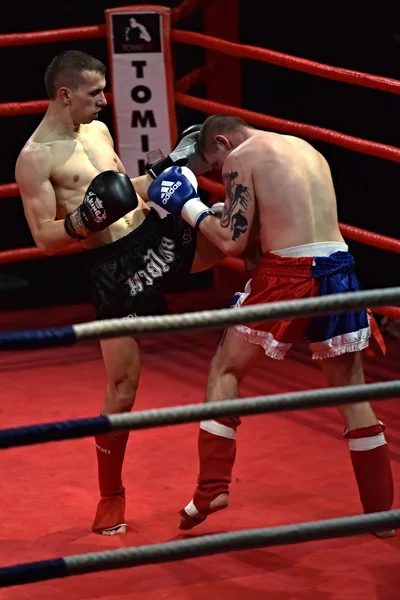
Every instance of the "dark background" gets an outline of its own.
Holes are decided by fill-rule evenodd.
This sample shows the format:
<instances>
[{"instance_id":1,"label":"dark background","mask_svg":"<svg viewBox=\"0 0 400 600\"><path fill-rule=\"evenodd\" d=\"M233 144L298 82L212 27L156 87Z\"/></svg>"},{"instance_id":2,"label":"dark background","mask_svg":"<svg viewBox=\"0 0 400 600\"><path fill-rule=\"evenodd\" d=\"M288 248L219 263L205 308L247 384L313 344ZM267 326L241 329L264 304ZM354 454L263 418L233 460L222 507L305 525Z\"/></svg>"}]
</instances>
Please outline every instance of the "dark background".
<instances>
[{"instance_id":1,"label":"dark background","mask_svg":"<svg viewBox=\"0 0 400 600\"><path fill-rule=\"evenodd\" d=\"M240 43L263 47L344 68L400 79L400 7L398 2L379 1L315 2L268 2L260 0L240 0ZM377 142L399 146L399 97L393 94L332 81L255 61L241 60L242 107L283 118L316 125ZM340 221L393 237L399 237L398 183L400 168L398 164L308 139L330 162L337 193ZM88 297L80 255L65 257L55 257L0 266L0 309L86 301ZM43 72L53 56L64 49L73 48L88 52L108 64L106 39L99 39L18 47L0 48L0 102L45 99ZM104 23L104 9L151 2L62 1L53 3L4 0L2 4L1 33L15 33ZM397 255L360 244L348 242L357 262L357 270L364 288L398 286L400 261ZM14 165L21 148L41 119L42 115L0 118L1 143L0 148L0 183L14 182ZM19 198L1 199L0 250L33 245ZM189 46L173 45L176 78L203 64L204 51ZM177 106L178 126L182 128L205 118L205 114ZM177 28L204 32L203 12L199 10L178 24ZM190 287L210 285L211 277L210 273L191 277ZM102 118L113 133L111 107L102 111ZM204 97L205 89L199 86L190 93ZM172 0L158 4L173 7L180 3Z\"/></svg>"}]
</instances>

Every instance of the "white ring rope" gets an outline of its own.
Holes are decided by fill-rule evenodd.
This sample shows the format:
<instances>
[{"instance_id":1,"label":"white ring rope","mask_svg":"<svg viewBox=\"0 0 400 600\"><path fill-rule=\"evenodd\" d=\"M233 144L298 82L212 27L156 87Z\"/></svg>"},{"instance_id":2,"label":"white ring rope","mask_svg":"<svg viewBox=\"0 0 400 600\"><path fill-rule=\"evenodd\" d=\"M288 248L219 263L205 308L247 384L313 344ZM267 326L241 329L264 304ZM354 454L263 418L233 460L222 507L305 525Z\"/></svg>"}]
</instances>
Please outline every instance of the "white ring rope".
<instances>
[{"instance_id":1,"label":"white ring rope","mask_svg":"<svg viewBox=\"0 0 400 600\"><path fill-rule=\"evenodd\" d=\"M72 344L78 341L144 334L162 333L198 329L219 328L229 325L248 323L266 320L279 320L300 317L315 317L366 308L371 308L388 304L400 304L400 287L335 294L319 297L267 303L255 306L192 312L170 315L112 319L39 330L25 330L0 333L0 350L21 349Z\"/></svg>"},{"instance_id":2,"label":"white ring rope","mask_svg":"<svg viewBox=\"0 0 400 600\"><path fill-rule=\"evenodd\" d=\"M62 557L0 568L0 587L12 586L88 573L182 560L227 552L299 543L315 540L330 539L400 527L400 509L384 512L310 522L208 535L189 539L114 550Z\"/></svg>"},{"instance_id":3,"label":"white ring rope","mask_svg":"<svg viewBox=\"0 0 400 600\"><path fill-rule=\"evenodd\" d=\"M127 413L104 415L97 417L25 426L0 430L0 448L9 448L53 441L86 437L118 430L134 430L174 425L224 417L249 415L333 406L343 404L392 398L400 395L400 380L394 381L293 392L249 398L227 400L215 402L177 406Z\"/></svg>"},{"instance_id":4,"label":"white ring rope","mask_svg":"<svg viewBox=\"0 0 400 600\"><path fill-rule=\"evenodd\" d=\"M400 287L334 294L328 296L275 302L252 306L247 306L237 309L233 307L215 310L201 311L170 315L146 317L139 317L131 319L113 319L74 325L76 335L79 340L106 337L130 335L134 333L158 333L182 330L216 327L253 322L261 320L278 320L297 317L310 317L343 312L356 309L400 303Z\"/></svg>"}]
</instances>

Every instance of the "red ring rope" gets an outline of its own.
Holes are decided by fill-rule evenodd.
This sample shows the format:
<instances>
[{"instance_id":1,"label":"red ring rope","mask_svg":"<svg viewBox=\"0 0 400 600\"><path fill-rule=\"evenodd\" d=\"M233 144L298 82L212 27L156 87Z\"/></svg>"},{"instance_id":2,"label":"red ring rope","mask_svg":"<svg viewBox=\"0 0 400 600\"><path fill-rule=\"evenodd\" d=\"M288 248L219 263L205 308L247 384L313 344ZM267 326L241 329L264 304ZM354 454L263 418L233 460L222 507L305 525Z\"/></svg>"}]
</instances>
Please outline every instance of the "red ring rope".
<instances>
[{"instance_id":1,"label":"red ring rope","mask_svg":"<svg viewBox=\"0 0 400 600\"><path fill-rule=\"evenodd\" d=\"M400 162L400 149L395 147L361 139L347 135L328 129L278 118L266 115L245 109L230 106L213 101L207 100L176 92L175 95L176 102L181 105L210 114L219 113L223 113L237 116L242 118L249 123L264 128L268 128L278 131L330 143L348 149L362 153L375 156L396 162Z\"/></svg>"},{"instance_id":2,"label":"red ring rope","mask_svg":"<svg viewBox=\"0 0 400 600\"><path fill-rule=\"evenodd\" d=\"M40 100L21 102L16 102L0 103L0 117L8 117L21 115L34 114L38 114L46 112L48 106L49 100ZM112 93L107 93L105 94L108 104L112 104Z\"/></svg>"},{"instance_id":3,"label":"red ring rope","mask_svg":"<svg viewBox=\"0 0 400 600\"><path fill-rule=\"evenodd\" d=\"M6 264L29 260L33 260L43 258L48 258L49 256L42 252L39 248L35 247L28 247L22 248L8 250L0 252L0 264ZM75 245L60 251L53 255L54 256L70 255L82 252L84 250L79 246Z\"/></svg>"},{"instance_id":4,"label":"red ring rope","mask_svg":"<svg viewBox=\"0 0 400 600\"><path fill-rule=\"evenodd\" d=\"M241 58L249 58L308 73L317 76L398 94L400 94L400 81L388 78L332 66L266 49L230 42L195 32L176 30L171 30L171 39L177 42L198 46ZM68 41L79 39L92 39L104 37L106 33L106 25L96 25L52 30L48 30L33 32L0 35L0 47L4 47ZM173 24L187 16L194 10L202 6L206 0L186 0L171 11Z\"/></svg>"},{"instance_id":5,"label":"red ring rope","mask_svg":"<svg viewBox=\"0 0 400 600\"><path fill-rule=\"evenodd\" d=\"M384 250L390 251L396 253L400 253L400 240L358 228L347 224L339 223L340 229L343 236L354 241L362 243Z\"/></svg>"},{"instance_id":6,"label":"red ring rope","mask_svg":"<svg viewBox=\"0 0 400 600\"><path fill-rule=\"evenodd\" d=\"M262 48L230 42L203 34L189 31L171 30L171 39L177 42L198 46L240 58L252 59L304 72L321 77L388 92L400 95L400 81L385 77L373 75L351 70L319 63L309 60Z\"/></svg>"},{"instance_id":7,"label":"red ring rope","mask_svg":"<svg viewBox=\"0 0 400 600\"><path fill-rule=\"evenodd\" d=\"M0 198L8 198L15 197L19 196L19 189L17 184L15 183L11 183L7 184L1 184L0 187Z\"/></svg>"},{"instance_id":8,"label":"red ring rope","mask_svg":"<svg viewBox=\"0 0 400 600\"><path fill-rule=\"evenodd\" d=\"M0 117L7 117L21 115L33 114L37 114L44 113L47 109L49 100L33 100L35 101L17 102L9 102L0 104Z\"/></svg>"},{"instance_id":9,"label":"red ring rope","mask_svg":"<svg viewBox=\"0 0 400 600\"><path fill-rule=\"evenodd\" d=\"M35 44L58 42L87 39L91 39L105 37L106 33L106 25L96 25L92 26L77 27L54 30L46 30L26 33L0 34L0 47L19 46L23 46Z\"/></svg>"},{"instance_id":10,"label":"red ring rope","mask_svg":"<svg viewBox=\"0 0 400 600\"><path fill-rule=\"evenodd\" d=\"M187 74L181 77L175 84L175 91L178 92L185 93L191 89L195 85L203 84L207 81L208 77L212 76L215 66L215 61L211 61L205 65L195 69Z\"/></svg>"},{"instance_id":11,"label":"red ring rope","mask_svg":"<svg viewBox=\"0 0 400 600\"><path fill-rule=\"evenodd\" d=\"M183 0L180 4L171 10L171 21L173 25L190 15L193 11L199 8L203 7L207 0Z\"/></svg>"},{"instance_id":12,"label":"red ring rope","mask_svg":"<svg viewBox=\"0 0 400 600\"><path fill-rule=\"evenodd\" d=\"M46 30L26 33L0 34L0 47L22 46L45 43L60 42L76 40L101 38L106 36L106 27L103 23L102 25L84 26L52 30ZM185 0L179 5L171 10L171 20L173 24L186 17L193 11L204 4L205 0Z\"/></svg>"},{"instance_id":13,"label":"red ring rope","mask_svg":"<svg viewBox=\"0 0 400 600\"><path fill-rule=\"evenodd\" d=\"M389 306L387 307L383 307L375 308L374 307L373 312L379 314L383 316L391 317L391 318L400 320L400 308L398 307L393 307Z\"/></svg>"}]
</instances>

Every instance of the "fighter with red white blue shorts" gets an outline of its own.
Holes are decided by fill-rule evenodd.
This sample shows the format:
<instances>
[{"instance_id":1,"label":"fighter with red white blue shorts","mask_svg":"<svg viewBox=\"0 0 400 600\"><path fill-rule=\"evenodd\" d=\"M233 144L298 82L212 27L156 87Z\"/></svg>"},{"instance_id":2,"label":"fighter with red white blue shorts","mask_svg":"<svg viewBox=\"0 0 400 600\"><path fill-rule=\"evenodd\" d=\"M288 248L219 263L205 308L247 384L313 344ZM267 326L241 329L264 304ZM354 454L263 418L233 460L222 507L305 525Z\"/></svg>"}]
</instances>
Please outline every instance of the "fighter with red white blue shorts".
<instances>
[{"instance_id":1,"label":"fighter with red white blue shorts","mask_svg":"<svg viewBox=\"0 0 400 600\"><path fill-rule=\"evenodd\" d=\"M360 284L353 268L355 261L346 244L335 242L325 242L304 245L268 253L261 257L259 266L254 270L242 293L235 294L231 304L233 309L260 304L329 295L360 290ZM373 336L384 353L385 345L370 311L362 309L324 316L257 322L234 326L230 329L240 339L253 345L261 346L268 358L283 360L293 344L304 338L308 340L313 359L323 359L338 357L348 352L368 351ZM226 507L226 502L220 500L228 497L236 453L236 431L242 420L235 418L220 418L200 422L199 441L200 469L197 486L192 499L181 512L180 529L190 529L205 520L208 514ZM351 458L356 476L363 508L366 513L390 509L393 501L393 481L384 434L385 427L380 421L378 424L352 430L345 428L344 435L348 440Z\"/></svg>"},{"instance_id":2,"label":"fighter with red white blue shorts","mask_svg":"<svg viewBox=\"0 0 400 600\"><path fill-rule=\"evenodd\" d=\"M327 242L305 245L269 253L261 258L261 262L246 285L244 292L235 295L234 307L248 306L271 302L314 297L360 290L359 281L353 269L355 262L346 245L338 242ZM368 347L371 335L370 316L367 310L363 309L324 316L273 321L267 321L235 326L236 333L244 340L262 346L267 356L276 359L283 359L292 345L300 339L304 338L308 339L313 359L321 359L333 357L348 352L363 350Z\"/></svg>"},{"instance_id":3,"label":"fighter with red white blue shorts","mask_svg":"<svg viewBox=\"0 0 400 600\"><path fill-rule=\"evenodd\" d=\"M221 170L225 191L223 214L219 220L199 198L195 173L188 168L174 165L152 183L149 189L149 197L172 214L180 216L229 256L241 256L255 240L261 251L261 259L243 293L238 295L235 310L256 304L359 291L359 285L354 269L354 261L340 231L335 190L328 162L318 151L302 139L255 129L238 117L227 115L211 115L201 126L198 140L199 148L208 164ZM371 351L371 341L379 333L369 310L353 310L335 315L258 322L229 327L223 335L211 364L206 387L206 403L239 397L241 381L262 353L273 359L283 359L291 346L301 338L307 338L314 358L320 365L330 388L365 384L362 360L363 351ZM352 402L349 387L349 401L339 405L363 511L367 513L390 510L393 500L393 484L388 447L384 435L385 428L368 402ZM180 529L189 529L205 520L208 515L227 507L236 454L237 416L201 421L198 439L199 469L195 490L191 500L180 512ZM165 176L176 185L174 194L165 201L161 192ZM394 535L394 530L389 530L378 535Z\"/></svg>"}]
</instances>

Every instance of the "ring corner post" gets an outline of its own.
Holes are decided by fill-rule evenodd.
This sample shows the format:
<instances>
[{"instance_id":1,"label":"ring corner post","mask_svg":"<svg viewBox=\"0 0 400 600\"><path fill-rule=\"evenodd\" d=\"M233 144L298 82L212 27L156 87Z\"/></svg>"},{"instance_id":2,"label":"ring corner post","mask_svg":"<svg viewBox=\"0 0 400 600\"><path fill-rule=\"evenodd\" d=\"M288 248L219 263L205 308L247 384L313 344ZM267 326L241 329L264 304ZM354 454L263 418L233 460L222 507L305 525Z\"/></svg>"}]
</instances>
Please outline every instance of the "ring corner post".
<instances>
[{"instance_id":1,"label":"ring corner post","mask_svg":"<svg viewBox=\"0 0 400 600\"><path fill-rule=\"evenodd\" d=\"M206 84L206 93L207 99L222 103L231 106L241 107L241 65L240 58L219 53L211 50L206 50L206 60L207 64L215 63L215 71ZM204 10L204 31L207 35L237 43L240 41L240 0L221 0L217 2L210 0L205 3ZM214 288L218 291L223 286L221 266L215 266L214 271ZM213 203L221 199L215 195L210 197L210 202Z\"/></svg>"}]
</instances>

